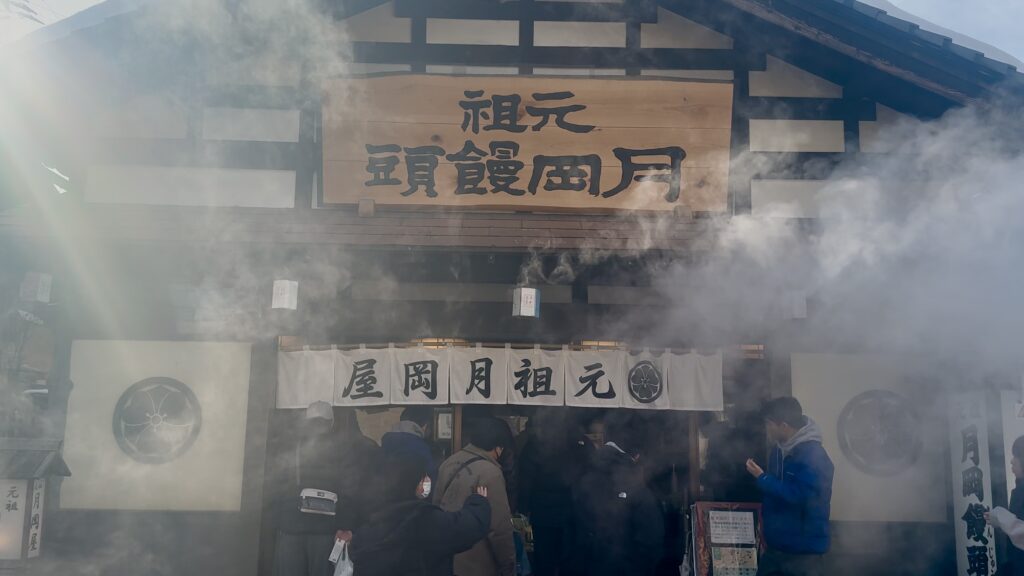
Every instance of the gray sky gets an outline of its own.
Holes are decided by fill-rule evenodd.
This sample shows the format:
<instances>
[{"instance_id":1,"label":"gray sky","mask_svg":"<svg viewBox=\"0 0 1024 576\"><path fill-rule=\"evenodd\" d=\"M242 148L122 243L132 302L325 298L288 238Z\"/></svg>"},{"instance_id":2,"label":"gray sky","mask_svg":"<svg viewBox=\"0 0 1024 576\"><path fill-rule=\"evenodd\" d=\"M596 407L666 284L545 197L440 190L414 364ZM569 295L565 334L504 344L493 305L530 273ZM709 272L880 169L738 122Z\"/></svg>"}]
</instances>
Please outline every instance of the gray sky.
<instances>
[{"instance_id":1,"label":"gray sky","mask_svg":"<svg viewBox=\"0 0 1024 576\"><path fill-rule=\"evenodd\" d=\"M871 4L878 5L887 1L899 8L946 28L972 37L1001 49L1024 61L1024 36L1019 29L1024 19L1024 0L878 0L874 1L868 0ZM96 0L29 0L47 24L74 13L98 2ZM37 28L35 23L17 19L0 19L0 44L13 40Z\"/></svg>"}]
</instances>

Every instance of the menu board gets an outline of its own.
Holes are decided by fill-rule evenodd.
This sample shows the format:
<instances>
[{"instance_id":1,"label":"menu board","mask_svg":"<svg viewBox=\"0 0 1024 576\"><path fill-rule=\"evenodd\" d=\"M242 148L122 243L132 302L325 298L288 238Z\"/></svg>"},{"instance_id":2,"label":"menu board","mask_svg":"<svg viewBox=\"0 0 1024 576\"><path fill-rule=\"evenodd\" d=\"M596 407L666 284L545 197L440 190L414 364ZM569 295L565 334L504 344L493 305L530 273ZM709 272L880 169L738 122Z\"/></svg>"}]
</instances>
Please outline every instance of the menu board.
<instances>
[{"instance_id":1,"label":"menu board","mask_svg":"<svg viewBox=\"0 0 1024 576\"><path fill-rule=\"evenodd\" d=\"M760 503L720 503L698 502L691 508L693 567L695 576L756 576L759 552L763 549L761 511Z\"/></svg>"}]
</instances>

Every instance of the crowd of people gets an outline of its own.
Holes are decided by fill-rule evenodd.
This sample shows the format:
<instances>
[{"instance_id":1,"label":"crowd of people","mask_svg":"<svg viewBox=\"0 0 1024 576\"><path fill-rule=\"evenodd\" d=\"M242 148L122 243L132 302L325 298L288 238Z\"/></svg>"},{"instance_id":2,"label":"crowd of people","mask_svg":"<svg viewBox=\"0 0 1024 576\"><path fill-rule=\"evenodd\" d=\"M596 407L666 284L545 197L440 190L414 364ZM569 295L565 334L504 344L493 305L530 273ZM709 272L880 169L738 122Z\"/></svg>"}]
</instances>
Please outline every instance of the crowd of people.
<instances>
[{"instance_id":1,"label":"crowd of people","mask_svg":"<svg viewBox=\"0 0 1024 576\"><path fill-rule=\"evenodd\" d=\"M575 421L563 411L531 416L524 433L514 437L506 421L489 416L466 421L467 445L438 464L429 443L433 412L429 407L407 407L393 430L383 436L380 447L360 434L353 414L347 413L336 423L333 408L323 403L307 409L302 438L294 449L294 477L281 495L274 571L280 576L329 575L334 568L328 559L337 542L345 541L356 576L608 576L658 576L678 573L687 545L683 506L661 496L643 462L645 443L627 412L614 413L597 421ZM792 397L769 401L763 412L767 433L774 446L763 468L756 453L739 462L763 495L764 533L768 547L759 564L759 575L822 575L821 556L829 549L829 510L833 466L822 446L820 430ZM532 530L533 555L526 557L523 536L513 528L513 511L527 516Z\"/></svg>"}]
</instances>

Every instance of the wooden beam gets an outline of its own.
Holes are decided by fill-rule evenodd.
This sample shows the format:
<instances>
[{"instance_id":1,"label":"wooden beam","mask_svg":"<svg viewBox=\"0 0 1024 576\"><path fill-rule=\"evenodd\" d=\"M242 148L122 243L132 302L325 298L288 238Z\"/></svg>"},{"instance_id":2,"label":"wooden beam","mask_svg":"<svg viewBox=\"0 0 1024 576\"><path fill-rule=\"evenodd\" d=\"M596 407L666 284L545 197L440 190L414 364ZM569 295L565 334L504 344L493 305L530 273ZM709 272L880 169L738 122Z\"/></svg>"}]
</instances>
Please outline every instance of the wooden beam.
<instances>
[{"instance_id":1,"label":"wooden beam","mask_svg":"<svg viewBox=\"0 0 1024 576\"><path fill-rule=\"evenodd\" d=\"M422 46L404 43L366 42L354 42L351 52L355 61L365 63L408 63L416 65L443 64L486 66L530 65L535 66L564 66L596 68L625 68L711 70L731 70L741 63L756 68L758 61L750 62L751 56L724 49L668 49L664 48L644 49L580 47L536 47L429 44ZM764 66L762 54L760 65Z\"/></svg>"},{"instance_id":2,"label":"wooden beam","mask_svg":"<svg viewBox=\"0 0 1024 576\"><path fill-rule=\"evenodd\" d=\"M657 23L656 3L651 2L633 2L611 3L536 1L531 2L513 1L453 0L395 0L395 13L397 17L416 18L507 20L559 21L588 22L625 22L631 20L646 23Z\"/></svg>"}]
</instances>

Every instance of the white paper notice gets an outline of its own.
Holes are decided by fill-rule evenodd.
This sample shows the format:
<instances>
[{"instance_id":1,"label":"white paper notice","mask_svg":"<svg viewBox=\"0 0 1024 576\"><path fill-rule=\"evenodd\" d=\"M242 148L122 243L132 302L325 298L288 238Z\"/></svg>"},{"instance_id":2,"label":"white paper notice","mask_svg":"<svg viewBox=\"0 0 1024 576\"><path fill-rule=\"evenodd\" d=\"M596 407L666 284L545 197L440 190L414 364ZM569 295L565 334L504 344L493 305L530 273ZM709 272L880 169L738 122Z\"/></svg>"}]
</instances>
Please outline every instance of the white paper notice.
<instances>
[{"instance_id":1,"label":"white paper notice","mask_svg":"<svg viewBox=\"0 0 1024 576\"><path fill-rule=\"evenodd\" d=\"M280 309L297 310L298 281L275 280L273 284L272 309Z\"/></svg>"},{"instance_id":2,"label":"white paper notice","mask_svg":"<svg viewBox=\"0 0 1024 576\"><path fill-rule=\"evenodd\" d=\"M712 544L756 544L753 512L745 511L709 511L709 520L710 535Z\"/></svg>"}]
</instances>

